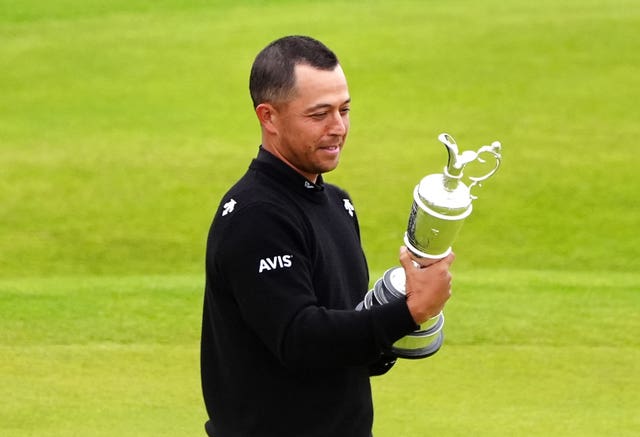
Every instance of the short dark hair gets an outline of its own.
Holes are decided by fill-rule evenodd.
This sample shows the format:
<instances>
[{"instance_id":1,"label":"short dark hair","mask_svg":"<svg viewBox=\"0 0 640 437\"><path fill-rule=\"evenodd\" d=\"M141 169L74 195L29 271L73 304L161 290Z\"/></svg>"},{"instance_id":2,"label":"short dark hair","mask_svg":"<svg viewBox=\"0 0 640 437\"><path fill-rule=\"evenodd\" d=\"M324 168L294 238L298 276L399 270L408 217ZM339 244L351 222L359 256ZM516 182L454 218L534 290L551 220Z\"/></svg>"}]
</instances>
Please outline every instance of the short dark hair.
<instances>
[{"instance_id":1,"label":"short dark hair","mask_svg":"<svg viewBox=\"0 0 640 437\"><path fill-rule=\"evenodd\" d=\"M337 56L321 42L308 36L293 35L280 38L272 42L257 55L252 66L249 83L250 92L254 108L264 102L277 102L287 100L291 95L295 86L295 79L294 70L296 65L305 64L318 69L327 70L333 70L339 63Z\"/></svg>"}]
</instances>

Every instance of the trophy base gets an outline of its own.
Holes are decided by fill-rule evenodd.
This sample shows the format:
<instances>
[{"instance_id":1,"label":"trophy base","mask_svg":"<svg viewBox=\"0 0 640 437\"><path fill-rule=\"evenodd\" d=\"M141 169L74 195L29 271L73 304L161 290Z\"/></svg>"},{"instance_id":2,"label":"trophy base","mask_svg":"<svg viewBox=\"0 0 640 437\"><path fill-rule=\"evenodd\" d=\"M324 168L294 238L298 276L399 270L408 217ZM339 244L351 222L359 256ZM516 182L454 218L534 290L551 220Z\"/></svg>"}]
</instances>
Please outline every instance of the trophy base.
<instances>
[{"instance_id":1,"label":"trophy base","mask_svg":"<svg viewBox=\"0 0 640 437\"><path fill-rule=\"evenodd\" d=\"M425 358L435 354L441 347L444 337L442 329L444 325L444 316L442 312L429 319L420 325L419 329L397 340L391 347L391 352L399 358L416 359ZM381 278L377 280L373 288L366 293L363 300L356 307L356 311L368 310L374 306L383 305L398 299L405 299L405 276L403 267L395 267L387 270Z\"/></svg>"},{"instance_id":2,"label":"trophy base","mask_svg":"<svg viewBox=\"0 0 640 437\"><path fill-rule=\"evenodd\" d=\"M443 334L442 330L444 323L444 316L441 311L438 315L428 320L421 325L420 329L402 338L394 343L392 347L393 352L397 357L416 359L428 357L436 353L440 348L443 342Z\"/></svg>"},{"instance_id":3,"label":"trophy base","mask_svg":"<svg viewBox=\"0 0 640 437\"><path fill-rule=\"evenodd\" d=\"M427 346L421 348L413 349L407 349L395 347L392 347L392 351L398 358L411 359L420 359L429 357L433 355L439 351L443 343L444 339L444 333L441 331L439 331L435 339ZM410 335L406 337L412 336Z\"/></svg>"}]
</instances>

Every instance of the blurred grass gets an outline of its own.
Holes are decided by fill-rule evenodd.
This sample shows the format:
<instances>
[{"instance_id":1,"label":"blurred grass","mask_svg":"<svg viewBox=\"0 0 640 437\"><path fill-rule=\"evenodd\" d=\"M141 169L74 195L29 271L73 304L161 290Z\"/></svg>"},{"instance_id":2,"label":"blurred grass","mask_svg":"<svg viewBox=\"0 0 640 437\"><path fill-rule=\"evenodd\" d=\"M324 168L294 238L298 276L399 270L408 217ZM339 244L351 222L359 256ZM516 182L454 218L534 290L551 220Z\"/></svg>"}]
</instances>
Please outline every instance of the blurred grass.
<instances>
[{"instance_id":1,"label":"blurred grass","mask_svg":"<svg viewBox=\"0 0 640 437\"><path fill-rule=\"evenodd\" d=\"M0 0L0 355L0 436L58 435L201 435L205 415L199 391L198 354L205 235L220 196L244 171L258 146L259 134L246 87L252 57L268 42L284 34L305 33L323 40L338 53L349 79L352 98L352 128L339 169L325 177L349 190L357 208L373 280L396 262L415 184L426 174L440 172L447 155L435 137L447 130L464 150L501 140L505 165L484 187L455 245L454 297L446 310L446 343L441 352L426 361L401 361L389 375L373 379L377 437L436 433L444 436L469 435L639 435L637 311L640 287L637 228L639 221L636 139L639 135L640 4L635 0L542 2L465 1L203 1Z\"/></svg>"},{"instance_id":2,"label":"blurred grass","mask_svg":"<svg viewBox=\"0 0 640 437\"><path fill-rule=\"evenodd\" d=\"M603 274L599 272L575 272L496 270L463 271L455 276L454 294L445 311L445 342L440 352L425 361L400 361L390 374L372 380L376 399L376 430L381 436L429 434L452 436L505 436L516 435L539 436L596 436L601 435L634 436L640 431L640 421L635 413L640 406L640 400L637 396L640 384L636 376L640 370L640 322L634 314L640 303L638 274Z\"/></svg>"},{"instance_id":3,"label":"blurred grass","mask_svg":"<svg viewBox=\"0 0 640 437\"><path fill-rule=\"evenodd\" d=\"M468 435L488 436L503 435L606 435L633 436L640 428L637 416L640 361L639 321L635 314L640 302L638 274L619 274L606 279L601 273L497 270L484 270L457 273L453 298L446 309L445 344L440 352L427 360L411 361L401 360L389 374L372 380L376 410L375 432L379 437L437 432L445 436ZM201 435L204 411L200 395L198 354L201 289L199 276L84 277L1 280L0 353L0 431L3 436L56 435L134 436L153 435Z\"/></svg>"},{"instance_id":4,"label":"blurred grass","mask_svg":"<svg viewBox=\"0 0 640 437\"><path fill-rule=\"evenodd\" d=\"M202 288L198 277L177 276L139 277L122 278L110 277L94 278L82 277L0 281L0 307L4 316L0 324L0 352L3 358L0 368L0 434L4 436L54 435L129 436L154 435L202 435L205 412L201 398L199 375L199 342Z\"/></svg>"},{"instance_id":5,"label":"blurred grass","mask_svg":"<svg viewBox=\"0 0 640 437\"><path fill-rule=\"evenodd\" d=\"M310 33L327 42L340 56L349 77L353 101L352 130L340 168L326 178L349 189L360 213L365 247L374 270L395 262L411 200L412 187L426 174L440 171L447 156L435 137L443 130L453 134L462 148L475 148L497 139L504 144L504 167L480 192L474 213L456 242L461 267L501 266L514 268L639 270L634 226L640 219L636 198L640 185L633 172L639 163L632 146L638 135L640 42L635 36L640 13L637 1L606 2L452 2L241 2L39 2L3 3L0 15L0 168L0 263L4 275L183 273L200 272L205 232L220 195L244 171L259 142L259 130L251 110L247 89L248 70L254 54L273 38L288 33Z\"/></svg>"}]
</instances>

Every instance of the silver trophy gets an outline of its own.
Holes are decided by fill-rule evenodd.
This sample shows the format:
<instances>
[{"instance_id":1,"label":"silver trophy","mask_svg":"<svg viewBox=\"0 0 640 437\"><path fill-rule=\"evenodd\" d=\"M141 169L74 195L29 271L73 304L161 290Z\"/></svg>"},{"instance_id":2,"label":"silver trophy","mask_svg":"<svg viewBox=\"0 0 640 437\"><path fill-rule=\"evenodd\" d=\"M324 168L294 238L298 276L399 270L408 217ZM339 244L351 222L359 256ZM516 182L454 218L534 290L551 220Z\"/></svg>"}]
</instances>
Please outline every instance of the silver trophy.
<instances>
[{"instance_id":1,"label":"silver trophy","mask_svg":"<svg viewBox=\"0 0 640 437\"><path fill-rule=\"evenodd\" d=\"M460 153L455 140L449 134L441 133L438 138L448 150L448 162L442 174L433 174L425 176L415 188L413 194L413 201L404 242L408 249L417 258L436 261L445 257L451 252L453 243L465 219L472 213L472 201L478 198L471 193L472 188L493 175L499 168L501 161L501 144L496 141L489 146L483 146L476 151L465 151ZM424 358L434 354L440 349L443 339L444 314L441 313L421 324L419 329L404 337L393 344L391 352L401 358ZM387 270L384 274L366 294L363 301L357 306L357 310L367 310L376 305L383 305L397 299L406 299L405 286L405 275L403 267L394 267ZM468 186L462 181L464 167L472 163L478 163L485 168L483 175L467 177L472 182Z\"/></svg>"}]
</instances>

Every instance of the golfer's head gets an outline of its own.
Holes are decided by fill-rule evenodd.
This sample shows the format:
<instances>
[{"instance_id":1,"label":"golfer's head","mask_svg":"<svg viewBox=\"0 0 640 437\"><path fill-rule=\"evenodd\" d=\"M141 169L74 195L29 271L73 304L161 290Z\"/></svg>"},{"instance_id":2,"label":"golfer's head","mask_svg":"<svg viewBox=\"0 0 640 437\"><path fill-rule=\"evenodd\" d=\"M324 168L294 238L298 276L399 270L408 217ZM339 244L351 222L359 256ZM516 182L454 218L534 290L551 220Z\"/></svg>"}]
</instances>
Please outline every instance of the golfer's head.
<instances>
[{"instance_id":1,"label":"golfer's head","mask_svg":"<svg viewBox=\"0 0 640 437\"><path fill-rule=\"evenodd\" d=\"M293 36L280 39L267 46L257 57L251 72L250 87L256 114L261 124L263 147L310 180L316 182L318 175L336 169L349 129L349 113L351 100L345 75L334 53L321 43L309 37Z\"/></svg>"},{"instance_id":2,"label":"golfer's head","mask_svg":"<svg viewBox=\"0 0 640 437\"><path fill-rule=\"evenodd\" d=\"M295 92L296 77L295 72L296 65L303 64L316 69L330 71L335 69L338 65L338 58L329 48L319 41L307 36L287 36L272 42L257 55L251 70L249 87L254 108L263 103L277 104L289 100Z\"/></svg>"}]
</instances>

